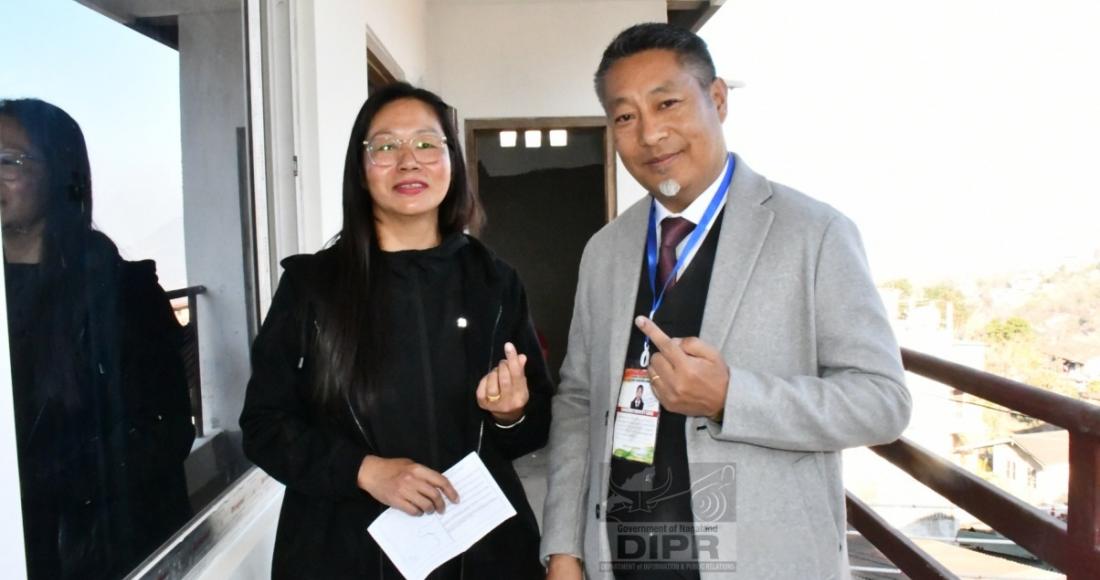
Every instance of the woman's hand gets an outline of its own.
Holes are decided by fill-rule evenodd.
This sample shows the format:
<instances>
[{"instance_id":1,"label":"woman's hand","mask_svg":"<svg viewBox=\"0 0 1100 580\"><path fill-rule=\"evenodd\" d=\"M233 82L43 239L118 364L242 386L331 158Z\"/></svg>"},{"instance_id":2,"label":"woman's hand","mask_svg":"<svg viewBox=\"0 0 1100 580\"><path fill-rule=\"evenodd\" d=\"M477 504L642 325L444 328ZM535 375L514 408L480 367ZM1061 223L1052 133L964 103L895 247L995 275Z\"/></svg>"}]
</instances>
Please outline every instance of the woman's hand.
<instances>
[{"instance_id":1,"label":"woman's hand","mask_svg":"<svg viewBox=\"0 0 1100 580\"><path fill-rule=\"evenodd\" d=\"M456 504L459 500L458 494L446 477L436 471L405 458L390 459L369 455L363 459L358 472L357 480L358 486L384 505L398 509L414 516L438 511L443 514L445 507L442 494Z\"/></svg>"},{"instance_id":2,"label":"woman's hand","mask_svg":"<svg viewBox=\"0 0 1100 580\"><path fill-rule=\"evenodd\" d=\"M489 372L479 383L476 394L479 408L490 412L499 424L506 425L514 423L523 417L524 409L529 399L529 393L524 368L527 361L526 355L518 354L513 343L505 343L506 359L501 361L498 367Z\"/></svg>"}]
</instances>

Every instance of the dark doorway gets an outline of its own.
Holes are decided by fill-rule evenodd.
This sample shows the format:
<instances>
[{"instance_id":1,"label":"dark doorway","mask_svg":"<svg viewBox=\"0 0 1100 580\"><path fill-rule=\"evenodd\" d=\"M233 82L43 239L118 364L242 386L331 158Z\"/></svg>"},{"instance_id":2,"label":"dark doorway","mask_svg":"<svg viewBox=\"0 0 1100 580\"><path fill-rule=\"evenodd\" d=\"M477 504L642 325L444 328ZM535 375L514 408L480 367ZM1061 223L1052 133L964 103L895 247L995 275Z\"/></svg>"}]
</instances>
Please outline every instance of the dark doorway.
<instances>
[{"instance_id":1,"label":"dark doorway","mask_svg":"<svg viewBox=\"0 0 1100 580\"><path fill-rule=\"evenodd\" d=\"M548 364L555 382L565 354L581 254L587 241L614 213L614 165L609 163L608 139L603 119L585 119L466 121L470 165L477 164L473 180L485 206L487 223L478 236L503 259L517 269L525 285L534 323L542 338L548 355ZM539 144L528 143L524 136L527 131L537 131Z\"/></svg>"},{"instance_id":2,"label":"dark doorway","mask_svg":"<svg viewBox=\"0 0 1100 580\"><path fill-rule=\"evenodd\" d=\"M368 70L368 97L374 95L376 91L383 87L396 81L396 77L383 61L378 52L368 48L367 52Z\"/></svg>"}]
</instances>

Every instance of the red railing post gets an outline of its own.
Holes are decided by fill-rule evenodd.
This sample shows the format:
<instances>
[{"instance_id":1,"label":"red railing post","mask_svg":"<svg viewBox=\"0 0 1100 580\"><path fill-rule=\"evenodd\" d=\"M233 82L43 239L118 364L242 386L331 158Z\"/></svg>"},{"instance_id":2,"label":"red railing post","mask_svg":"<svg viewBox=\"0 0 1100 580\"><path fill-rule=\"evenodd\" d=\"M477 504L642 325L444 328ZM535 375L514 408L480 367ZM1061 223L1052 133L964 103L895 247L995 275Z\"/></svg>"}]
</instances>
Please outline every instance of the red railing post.
<instances>
[{"instance_id":1,"label":"red railing post","mask_svg":"<svg viewBox=\"0 0 1100 580\"><path fill-rule=\"evenodd\" d=\"M1100 562L1100 438L1071 432L1069 440L1070 473L1068 499L1067 530L1068 534L1071 566L1066 572L1068 580L1083 580L1096 577L1100 571L1097 567Z\"/></svg>"},{"instance_id":2,"label":"red railing post","mask_svg":"<svg viewBox=\"0 0 1100 580\"><path fill-rule=\"evenodd\" d=\"M901 353L906 370L1016 411L1066 429L1069 435L1069 484L1067 522L1063 525L971 475L948 477L950 469L936 468L933 461L918 466L910 456L928 455L903 440L872 449L905 469L908 473L992 526L1007 537L1066 574L1069 580L1100 579L1100 435L1100 406L1095 405L934 357L927 354L902 348Z\"/></svg>"},{"instance_id":3,"label":"red railing post","mask_svg":"<svg viewBox=\"0 0 1100 580\"><path fill-rule=\"evenodd\" d=\"M940 457L902 438L890 444L868 448L900 468L921 483L980 520L1037 557L1064 572L1073 567L1072 556L1068 549L1069 537L1063 522Z\"/></svg>"},{"instance_id":4,"label":"red railing post","mask_svg":"<svg viewBox=\"0 0 1100 580\"><path fill-rule=\"evenodd\" d=\"M957 579L956 575L934 559L912 541L890 525L870 508L850 492L846 492L846 497L848 520L857 531L908 577L922 579Z\"/></svg>"}]
</instances>

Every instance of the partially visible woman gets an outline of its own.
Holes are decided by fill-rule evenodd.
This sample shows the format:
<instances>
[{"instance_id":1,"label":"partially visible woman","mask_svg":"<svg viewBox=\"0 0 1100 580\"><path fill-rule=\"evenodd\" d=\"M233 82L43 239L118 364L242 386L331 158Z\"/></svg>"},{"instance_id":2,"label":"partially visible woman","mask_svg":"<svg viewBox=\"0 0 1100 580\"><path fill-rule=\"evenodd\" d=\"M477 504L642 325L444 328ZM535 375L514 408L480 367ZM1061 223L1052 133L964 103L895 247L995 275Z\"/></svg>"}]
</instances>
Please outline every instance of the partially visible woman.
<instances>
[{"instance_id":1,"label":"partially visible woman","mask_svg":"<svg viewBox=\"0 0 1100 580\"><path fill-rule=\"evenodd\" d=\"M112 241L92 226L92 182L85 140L77 122L62 110L38 99L0 100L0 201L16 425L28 573L30 578L110 579L125 576L191 517L183 466L194 438L186 380L180 353L181 330L150 261L124 261Z\"/></svg>"},{"instance_id":2,"label":"partially visible woman","mask_svg":"<svg viewBox=\"0 0 1100 580\"><path fill-rule=\"evenodd\" d=\"M525 292L515 272L464 230L476 220L480 206L468 186L459 142L445 103L430 92L400 82L380 90L365 102L352 129L345 162L342 231L332 246L317 253L284 259L285 272L253 349L253 370L240 423L247 457L287 486L278 529L273 564L274 578L401 578L399 574L365 529L388 505L415 515L441 510L456 491L440 473L473 451L477 452L518 513L461 555L435 571L431 578L508 579L542 578L536 521L511 461L546 444L549 429L551 385L529 315Z\"/></svg>"}]
</instances>

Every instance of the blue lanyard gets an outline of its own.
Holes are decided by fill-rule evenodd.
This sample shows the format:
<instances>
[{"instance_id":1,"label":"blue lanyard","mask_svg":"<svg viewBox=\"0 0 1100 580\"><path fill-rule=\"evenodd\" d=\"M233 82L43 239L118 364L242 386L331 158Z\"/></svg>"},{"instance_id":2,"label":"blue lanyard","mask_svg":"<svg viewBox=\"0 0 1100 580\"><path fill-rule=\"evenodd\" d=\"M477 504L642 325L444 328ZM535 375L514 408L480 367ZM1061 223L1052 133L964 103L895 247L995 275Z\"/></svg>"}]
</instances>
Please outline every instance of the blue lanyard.
<instances>
[{"instance_id":1,"label":"blue lanyard","mask_svg":"<svg viewBox=\"0 0 1100 580\"><path fill-rule=\"evenodd\" d=\"M714 219L719 207L726 196L734 171L735 160L732 154L728 154L727 169L716 193L699 222L690 235L673 268L659 291L656 287L657 262L658 258L656 223L656 199L652 200L649 215L649 223L646 241L646 253L648 278L653 300L649 316L651 321L661 305L667 289L677 277L686 260L704 236L709 225ZM650 338L644 337L643 350L639 363L642 368L648 367L650 356Z\"/></svg>"}]
</instances>

